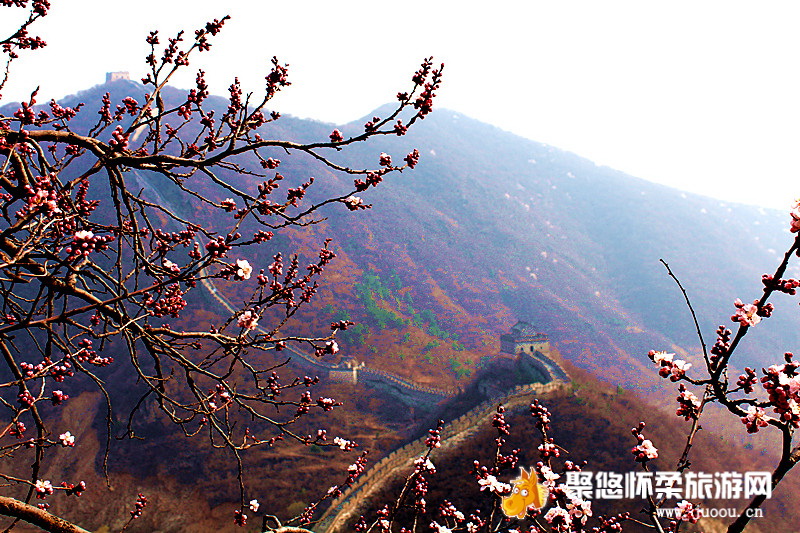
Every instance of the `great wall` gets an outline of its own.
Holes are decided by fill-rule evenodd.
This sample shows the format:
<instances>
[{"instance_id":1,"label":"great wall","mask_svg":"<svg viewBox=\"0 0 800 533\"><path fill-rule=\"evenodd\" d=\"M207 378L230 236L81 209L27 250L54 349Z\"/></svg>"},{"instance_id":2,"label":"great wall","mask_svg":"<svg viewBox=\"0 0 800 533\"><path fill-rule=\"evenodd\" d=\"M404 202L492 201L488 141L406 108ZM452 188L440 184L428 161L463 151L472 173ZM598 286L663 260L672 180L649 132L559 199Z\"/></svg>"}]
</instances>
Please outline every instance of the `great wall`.
<instances>
[{"instance_id":1,"label":"great wall","mask_svg":"<svg viewBox=\"0 0 800 533\"><path fill-rule=\"evenodd\" d=\"M504 391L482 388L486 400L446 425L440 435L441 441L437 456L451 452L472 435L493 415L499 403L510 409L529 405L532 396L539 396L561 390L571 380L565 370L549 356L549 342L546 335L535 331L529 323L520 321L513 327L511 332L501 336L501 352L497 359L513 360L534 382L520 384ZM389 453L358 478L356 482L335 499L313 527L315 533L338 533L340 527L359 514L371 496L397 476L408 475L413 469L415 460L426 453L425 437L421 437ZM287 350L300 358L302 364L322 371L335 380L365 385L388 394L407 404L437 404L461 394L462 389L442 389L413 382L390 372L370 368L353 360L347 360L340 364L327 363L292 346L286 346ZM238 312L207 278L201 283L215 299L232 314Z\"/></svg>"},{"instance_id":2,"label":"great wall","mask_svg":"<svg viewBox=\"0 0 800 533\"><path fill-rule=\"evenodd\" d=\"M306 353L291 345L287 345L286 350L299 357L303 365L320 370L326 376L338 381L347 381L354 384L361 383L388 391L397 391L405 398L412 398L416 401L440 401L444 399L453 397L460 393L460 389L451 388L443 389L417 383L407 380L400 376L386 371L367 367L363 363L354 365L348 361L341 364L333 364L322 361L312 354ZM210 295L222 305L230 314L235 314L237 310L217 289L209 279L203 278L201 282ZM257 328L260 333L267 333L263 329Z\"/></svg>"},{"instance_id":3,"label":"great wall","mask_svg":"<svg viewBox=\"0 0 800 533\"><path fill-rule=\"evenodd\" d=\"M333 501L313 528L318 533L334 533L352 518L358 516L368 499L387 483L396 477L409 474L414 469L414 461L428 450L425 444L426 437L422 437L394 451L379 461L371 468L362 474L353 485ZM562 389L566 382L558 380L546 384L532 383L517 386L506 394L487 400L445 426L441 434L441 446L436 452L437 457L456 450L459 445L481 429L496 411L499 403L509 409L526 406L531 403L531 396L538 396Z\"/></svg>"},{"instance_id":4,"label":"great wall","mask_svg":"<svg viewBox=\"0 0 800 533\"><path fill-rule=\"evenodd\" d=\"M366 367L363 363L357 364L347 361L341 364L328 363L317 358L312 354L306 353L293 346L289 345L286 350L299 357L303 365L317 369L332 379L338 381L347 381L354 384L360 383L392 393L398 394L405 398L421 402L439 401L443 399L453 397L460 393L460 389L454 388L443 389L410 381L398 375L383 370ZM223 306L230 314L235 314L237 310L217 289L209 279L203 278L201 283L211 296ZM262 333L266 333L263 329L257 328Z\"/></svg>"},{"instance_id":5,"label":"great wall","mask_svg":"<svg viewBox=\"0 0 800 533\"><path fill-rule=\"evenodd\" d=\"M395 477L408 474L414 469L414 461L426 453L425 437L422 437L390 453L359 477L355 483L334 500L312 529L318 533L335 533L352 518L361 515L360 511L374 494ZM436 452L437 456L456 450L460 444L480 429L496 411L497 405L502 404L508 409L526 406L531 403L531 397L560 391L568 382L568 380L554 379L545 384L537 383L519 385L504 394L486 400L465 414L446 425L441 433L441 446Z\"/></svg>"}]
</instances>

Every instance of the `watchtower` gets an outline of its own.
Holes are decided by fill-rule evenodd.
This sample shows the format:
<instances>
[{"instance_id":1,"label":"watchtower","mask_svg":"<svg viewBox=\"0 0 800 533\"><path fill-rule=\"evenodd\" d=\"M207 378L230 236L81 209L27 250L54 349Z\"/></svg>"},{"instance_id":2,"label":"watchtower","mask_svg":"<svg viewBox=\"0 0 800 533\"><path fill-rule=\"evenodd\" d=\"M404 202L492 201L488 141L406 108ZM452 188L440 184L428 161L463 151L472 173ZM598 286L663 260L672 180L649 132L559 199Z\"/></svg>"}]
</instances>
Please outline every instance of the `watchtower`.
<instances>
[{"instance_id":1,"label":"watchtower","mask_svg":"<svg viewBox=\"0 0 800 533\"><path fill-rule=\"evenodd\" d=\"M119 80L129 80L130 78L129 72L125 71L118 71L114 72L106 72L106 83L107 83Z\"/></svg>"},{"instance_id":2,"label":"watchtower","mask_svg":"<svg viewBox=\"0 0 800 533\"><path fill-rule=\"evenodd\" d=\"M533 325L525 321L519 321L511 328L511 332L501 336L501 352L514 355L521 353L534 353L538 351L545 355L549 355L550 347L549 340L547 335L536 331Z\"/></svg>"},{"instance_id":3,"label":"watchtower","mask_svg":"<svg viewBox=\"0 0 800 533\"><path fill-rule=\"evenodd\" d=\"M365 368L365 364L362 362L358 362L354 357L344 357L341 362L330 369L328 373L329 380L337 382L356 384L358 383L358 370Z\"/></svg>"}]
</instances>

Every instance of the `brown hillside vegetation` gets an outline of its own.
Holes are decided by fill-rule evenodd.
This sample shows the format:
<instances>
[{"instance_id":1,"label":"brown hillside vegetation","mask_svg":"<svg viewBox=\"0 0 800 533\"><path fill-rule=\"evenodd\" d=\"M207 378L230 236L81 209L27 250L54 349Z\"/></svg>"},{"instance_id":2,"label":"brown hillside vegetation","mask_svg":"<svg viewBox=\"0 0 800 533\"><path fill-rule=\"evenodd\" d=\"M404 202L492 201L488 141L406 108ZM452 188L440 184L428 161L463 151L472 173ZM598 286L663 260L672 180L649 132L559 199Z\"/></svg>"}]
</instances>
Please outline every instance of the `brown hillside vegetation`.
<instances>
[{"instance_id":1,"label":"brown hillside vegetation","mask_svg":"<svg viewBox=\"0 0 800 533\"><path fill-rule=\"evenodd\" d=\"M101 473L102 437L103 416L97 394L85 393L71 402L61 415L72 424L90 425L76 449L80 454L61 453L45 475L55 482L66 472L79 472L92 489L77 501L54 501L55 511L94 531L119 531L139 491L145 493L150 501L147 512L128 529L134 532L243 531L230 523L236 482L229 456L222 450L211 450L200 440L162 434L162 423L152 417L142 431L143 441L112 443L112 467L108 488ZM351 452L281 442L271 449L256 450L246 458L246 468L265 504L283 519L291 517L341 479L360 449L370 449L370 465L408 440L409 429L422 422L412 414L362 387L335 383L319 390L345 402L344 407L308 420L308 428L325 427L360 444L361 448ZM561 393L541 399L553 414L553 436L565 452L560 459L589 462L585 470L627 473L637 468L629 451L635 443L629 430L641 420L647 421L646 434L659 450L656 469L672 469L684 445L688 424L674 416L662 416L668 406L656 407L632 392L614 388L567 364L573 382ZM429 479L431 491L428 500L431 511L445 498L464 511L477 507L488 510L486 498L469 472L475 459L490 465L494 452L494 433L487 418L482 430L454 453L432 457L438 472ZM692 456L692 470L706 472L766 470L773 464L766 454L755 455L740 443L719 436L711 426L698 434ZM790 474L765 507L766 518L754 521L747 531L761 532L794 531L799 526L789 504L800 496L795 474ZM513 429L505 449L519 448L523 467L537 463L539 434L526 410L517 410L506 416ZM611 505L606 500L592 502L595 514L625 511L637 513L642 505L627 499ZM373 501L367 519L379 505L393 501L400 487L385 487ZM744 507L745 501L706 501L708 507ZM699 524L700 530L712 532L722 525L705 518ZM513 479L517 472L505 472L502 481ZM636 524L628 523L624 531L638 531Z\"/></svg>"},{"instance_id":2,"label":"brown hillside vegetation","mask_svg":"<svg viewBox=\"0 0 800 533\"><path fill-rule=\"evenodd\" d=\"M663 417L661 411L634 393L609 387L588 374L572 368L574 382L563 392L541 400L552 413L552 435L563 450L561 457L553 462L554 471L562 472L563 460L586 461L585 471L624 473L635 471L638 467L629 451L636 443L629 430L642 420L648 421L644 432L659 450L659 457L651 466L657 470L670 470L674 467L685 445L689 423L675 417ZM495 434L488 419L483 429L455 452L431 456L438 472L427 478L430 486L428 515L422 522L433 520L439 501L448 500L464 512L477 507L486 515L490 510L485 493L481 493L473 475L469 473L476 458L484 465L491 465L495 453L494 440ZM771 470L773 463L765 454L755 455L744 447L716 434L711 428L698 432L691 457L693 471L709 473ZM790 474L764 506L764 518L754 520L747 528L748 532L785 532L799 530L800 520L791 510L800 493L796 483L797 474ZM513 427L504 450L520 449L521 466L530 467L540 460L536 448L540 443L540 435L531 416L523 409L507 413L506 418ZM593 500L594 515L630 511L635 518L644 505L634 500ZM393 501L400 488L400 480L386 487L370 503L366 518L373 519L377 508ZM722 532L731 520L703 518L691 531ZM706 500L703 507L743 509L748 502L741 500ZM629 521L623 531L652 531ZM518 475L518 470L505 472L499 479L507 482ZM510 526L523 525L515 520Z\"/></svg>"},{"instance_id":3,"label":"brown hillside vegetation","mask_svg":"<svg viewBox=\"0 0 800 533\"><path fill-rule=\"evenodd\" d=\"M219 531L232 532L251 531L234 525L230 518L237 506L238 482L230 453L221 449L212 449L201 435L191 438L167 430L167 422L147 408L136 427L136 440L111 440L108 486L102 473L105 423L102 397L95 393L85 393L71 399L60 414L63 418L58 422L76 424L69 427L86 428L72 454L60 450L44 476L56 484L69 473L79 475L91 489L78 499L54 500L51 510L90 530L105 532L119 531L127 521L138 492L148 497L147 511L125 531L149 533L156 531L166 533ZM245 473L263 505L283 520L293 517L346 477L346 469L363 449L369 449L371 463L403 443L406 428L414 425L414 415L361 388L342 384L330 384L315 390L318 394L343 400L346 406L324 414L312 413L303 423L304 430L311 434L319 428L328 428L330 437L341 436L358 443L360 447L347 453L336 448L303 445L293 441L278 442L273 448L256 448L243 457ZM22 527L21 531L39 531Z\"/></svg>"}]
</instances>

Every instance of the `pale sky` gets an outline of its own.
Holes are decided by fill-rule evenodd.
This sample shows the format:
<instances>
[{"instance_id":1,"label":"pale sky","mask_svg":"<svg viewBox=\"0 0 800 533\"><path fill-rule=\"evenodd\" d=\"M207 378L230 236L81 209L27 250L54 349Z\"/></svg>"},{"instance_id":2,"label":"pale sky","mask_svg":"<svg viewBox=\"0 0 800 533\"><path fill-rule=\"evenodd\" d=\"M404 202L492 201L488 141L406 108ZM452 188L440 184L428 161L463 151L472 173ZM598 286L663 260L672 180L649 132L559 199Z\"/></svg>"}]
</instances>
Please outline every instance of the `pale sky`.
<instances>
[{"instance_id":1,"label":"pale sky","mask_svg":"<svg viewBox=\"0 0 800 533\"><path fill-rule=\"evenodd\" d=\"M225 95L234 75L240 78L246 91L259 91L273 55L290 65L291 87L274 100L274 110L338 124L359 118L408 88L410 77L423 57L430 55L446 63L444 84L435 107L449 108L528 138L561 148L645 179L728 200L785 208L800 195L800 5L794 1L568 1L357 1L139 0L132 2L101 0L52 0L52 13L33 30L50 44L43 50L26 54L12 65L12 81L3 92L2 103L24 98L41 84L40 102L70 94L104 81L106 71L129 70L134 80L145 74L146 36L151 29L161 29L162 40L182 28L190 35L208 19L232 15L210 51L195 57L186 76L175 81L178 87L191 87L196 67L205 69L213 94ZM17 9L1 8L0 29L5 37Z\"/></svg>"}]
</instances>

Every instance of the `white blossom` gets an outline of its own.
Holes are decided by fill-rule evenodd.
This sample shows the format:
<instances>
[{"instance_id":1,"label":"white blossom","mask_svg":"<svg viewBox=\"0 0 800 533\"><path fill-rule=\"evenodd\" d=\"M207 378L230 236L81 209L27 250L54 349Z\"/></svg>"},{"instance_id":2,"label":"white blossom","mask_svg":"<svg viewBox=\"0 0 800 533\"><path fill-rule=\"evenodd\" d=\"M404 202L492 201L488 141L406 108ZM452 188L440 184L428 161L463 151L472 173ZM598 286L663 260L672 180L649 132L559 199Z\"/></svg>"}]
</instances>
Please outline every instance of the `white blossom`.
<instances>
[{"instance_id":1,"label":"white blossom","mask_svg":"<svg viewBox=\"0 0 800 533\"><path fill-rule=\"evenodd\" d=\"M237 276L245 280L249 280L253 271L253 268L247 260L243 259L238 259L236 262L238 268L236 272Z\"/></svg>"},{"instance_id":2,"label":"white blossom","mask_svg":"<svg viewBox=\"0 0 800 533\"><path fill-rule=\"evenodd\" d=\"M487 475L486 478L479 480L478 482L481 487L480 491L488 490L497 494L503 494L508 493L511 489L511 485L498 481L496 477L492 475Z\"/></svg>"},{"instance_id":3,"label":"white blossom","mask_svg":"<svg viewBox=\"0 0 800 533\"><path fill-rule=\"evenodd\" d=\"M340 449L344 450L348 450L352 442L342 438L338 436L333 439L333 443L339 446Z\"/></svg>"},{"instance_id":4,"label":"white blossom","mask_svg":"<svg viewBox=\"0 0 800 533\"><path fill-rule=\"evenodd\" d=\"M675 354L673 353L669 353L661 351L657 351L652 356L653 360L656 364L661 365L663 361L672 362L673 358Z\"/></svg>"},{"instance_id":5,"label":"white blossom","mask_svg":"<svg viewBox=\"0 0 800 533\"><path fill-rule=\"evenodd\" d=\"M414 464L417 466L418 470L426 470L432 473L435 473L435 467L433 463L428 458L420 457L415 460Z\"/></svg>"},{"instance_id":6,"label":"white blossom","mask_svg":"<svg viewBox=\"0 0 800 533\"><path fill-rule=\"evenodd\" d=\"M443 525L441 525L436 522L432 522L430 526L432 529L436 531L436 533L452 533L452 530Z\"/></svg>"}]
</instances>

